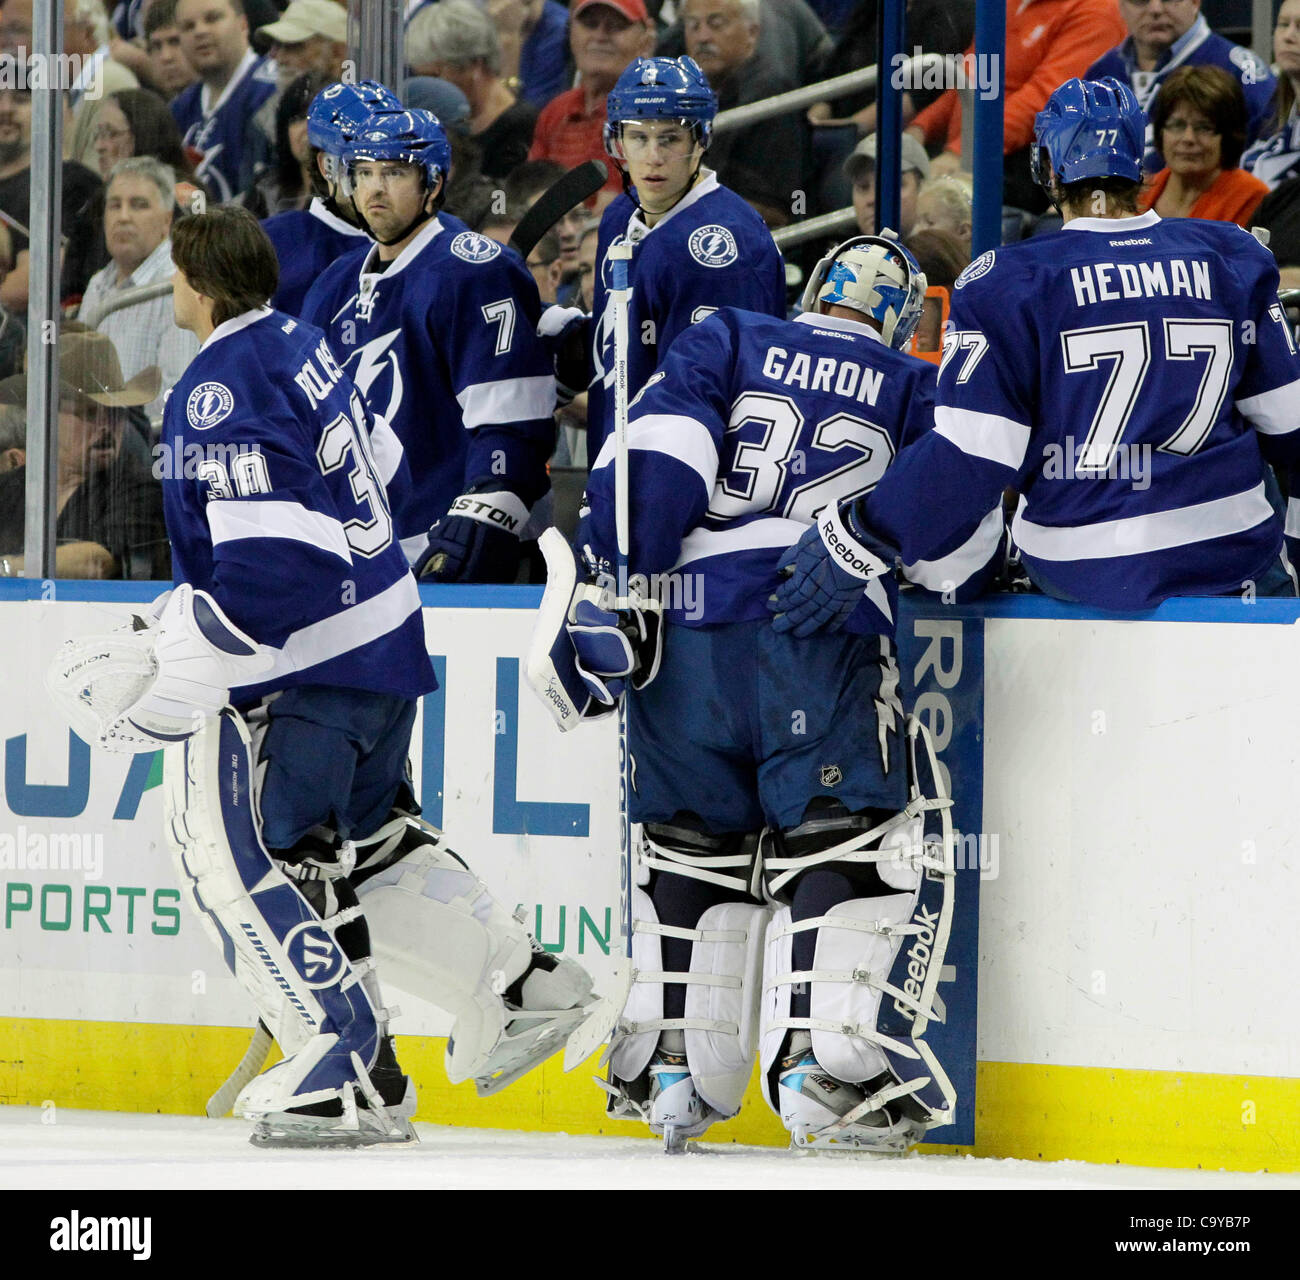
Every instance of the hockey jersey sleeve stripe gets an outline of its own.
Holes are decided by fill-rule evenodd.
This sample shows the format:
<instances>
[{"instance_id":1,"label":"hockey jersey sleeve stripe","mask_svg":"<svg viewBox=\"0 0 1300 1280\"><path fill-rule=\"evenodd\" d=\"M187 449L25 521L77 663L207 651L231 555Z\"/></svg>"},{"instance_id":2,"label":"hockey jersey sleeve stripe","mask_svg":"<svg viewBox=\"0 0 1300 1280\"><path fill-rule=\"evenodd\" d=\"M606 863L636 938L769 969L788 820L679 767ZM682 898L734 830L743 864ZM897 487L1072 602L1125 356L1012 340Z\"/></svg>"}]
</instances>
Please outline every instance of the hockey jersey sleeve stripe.
<instances>
[{"instance_id":1,"label":"hockey jersey sleeve stripe","mask_svg":"<svg viewBox=\"0 0 1300 1280\"><path fill-rule=\"evenodd\" d=\"M310 509L297 502L276 499L268 500L223 499L209 502L206 509L213 547L235 540L254 538L279 538L302 542L335 554L350 565L352 558L342 523L335 518Z\"/></svg>"},{"instance_id":2,"label":"hockey jersey sleeve stripe","mask_svg":"<svg viewBox=\"0 0 1300 1280\"><path fill-rule=\"evenodd\" d=\"M1272 435L1287 434L1300 428L1300 379L1265 392L1237 401L1235 408L1263 434Z\"/></svg>"},{"instance_id":3,"label":"hockey jersey sleeve stripe","mask_svg":"<svg viewBox=\"0 0 1300 1280\"><path fill-rule=\"evenodd\" d=\"M895 621L889 599L889 595L882 578L874 578L868 584L865 591L866 598L878 609L888 623L892 626Z\"/></svg>"},{"instance_id":4,"label":"hockey jersey sleeve stripe","mask_svg":"<svg viewBox=\"0 0 1300 1280\"><path fill-rule=\"evenodd\" d=\"M1018 471L1023 463L1029 442L1030 429L1026 426L1002 416L947 406L937 406L935 410L935 432L947 439L968 455L988 460Z\"/></svg>"},{"instance_id":5,"label":"hockey jersey sleeve stripe","mask_svg":"<svg viewBox=\"0 0 1300 1280\"><path fill-rule=\"evenodd\" d=\"M666 454L688 466L699 475L707 490L711 493L717 480L718 466L717 446L707 427L696 419L684 415L648 414L629 424L628 441L629 449ZM603 442L593 470L613 464L615 437L611 434Z\"/></svg>"},{"instance_id":6,"label":"hockey jersey sleeve stripe","mask_svg":"<svg viewBox=\"0 0 1300 1280\"><path fill-rule=\"evenodd\" d=\"M1024 553L1043 560L1064 561L1113 558L1159 551L1241 533L1275 517L1267 498L1263 481L1253 489L1221 499L1170 510L1082 526L1049 527L1033 523L1022 516L1023 502L1013 521L1013 536Z\"/></svg>"},{"instance_id":7,"label":"hockey jersey sleeve stripe","mask_svg":"<svg viewBox=\"0 0 1300 1280\"><path fill-rule=\"evenodd\" d=\"M538 375L474 384L466 387L457 394L457 400L461 407L464 426L471 430L481 426L548 418L554 412L556 397L554 376Z\"/></svg>"},{"instance_id":8,"label":"hockey jersey sleeve stripe","mask_svg":"<svg viewBox=\"0 0 1300 1280\"><path fill-rule=\"evenodd\" d=\"M696 528L683 539L678 560L673 568L679 568L699 559L749 550L789 547L797 541L808 526L802 522L778 517L768 517L751 521L738 527L721 530Z\"/></svg>"},{"instance_id":9,"label":"hockey jersey sleeve stripe","mask_svg":"<svg viewBox=\"0 0 1300 1280\"><path fill-rule=\"evenodd\" d=\"M401 539L399 545L409 565L414 566L428 546L429 536L428 532L424 531L408 537Z\"/></svg>"},{"instance_id":10,"label":"hockey jersey sleeve stripe","mask_svg":"<svg viewBox=\"0 0 1300 1280\"><path fill-rule=\"evenodd\" d=\"M376 414L374 418L374 425L369 436L372 454L381 481L387 489L401 464L404 452L400 440L384 416Z\"/></svg>"},{"instance_id":11,"label":"hockey jersey sleeve stripe","mask_svg":"<svg viewBox=\"0 0 1300 1280\"><path fill-rule=\"evenodd\" d=\"M409 571L378 594L292 633L278 650L271 650L274 660L272 671L261 679L268 681L312 668L381 638L400 627L421 605L418 588Z\"/></svg>"},{"instance_id":12,"label":"hockey jersey sleeve stripe","mask_svg":"<svg viewBox=\"0 0 1300 1280\"><path fill-rule=\"evenodd\" d=\"M959 588L988 563L999 547L1003 529L1003 511L1000 503L990 510L970 538L949 554L933 560L923 560L910 565L904 565L904 572L911 581L931 591L942 592Z\"/></svg>"},{"instance_id":13,"label":"hockey jersey sleeve stripe","mask_svg":"<svg viewBox=\"0 0 1300 1280\"><path fill-rule=\"evenodd\" d=\"M1300 498L1290 497L1287 504L1284 530L1285 536L1289 538L1300 538Z\"/></svg>"}]
</instances>

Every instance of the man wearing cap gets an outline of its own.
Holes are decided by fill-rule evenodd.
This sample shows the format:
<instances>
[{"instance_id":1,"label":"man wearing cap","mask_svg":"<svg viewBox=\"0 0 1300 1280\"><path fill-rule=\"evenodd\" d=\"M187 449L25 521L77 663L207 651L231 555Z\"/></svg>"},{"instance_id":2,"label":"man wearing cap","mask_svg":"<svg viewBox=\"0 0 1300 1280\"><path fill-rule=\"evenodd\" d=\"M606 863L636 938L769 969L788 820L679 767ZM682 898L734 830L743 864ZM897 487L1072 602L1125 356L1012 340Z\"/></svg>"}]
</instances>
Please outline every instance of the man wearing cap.
<instances>
[{"instance_id":1,"label":"man wearing cap","mask_svg":"<svg viewBox=\"0 0 1300 1280\"><path fill-rule=\"evenodd\" d=\"M347 11L335 0L291 0L281 18L257 29L259 40L269 42L268 55L291 77L313 70L331 78L339 78L347 51Z\"/></svg>"},{"instance_id":2,"label":"man wearing cap","mask_svg":"<svg viewBox=\"0 0 1300 1280\"><path fill-rule=\"evenodd\" d=\"M574 0L569 31L570 45L581 83L552 100L539 116L528 160L551 160L568 169L590 159L605 159L603 132L606 121L606 98L625 68L638 57L650 56L654 48L654 27L643 0ZM604 190L615 194L622 188L621 177L612 169Z\"/></svg>"},{"instance_id":3,"label":"man wearing cap","mask_svg":"<svg viewBox=\"0 0 1300 1280\"><path fill-rule=\"evenodd\" d=\"M257 138L252 118L277 89L277 68L275 62L258 57L249 46L249 29L241 0L179 0L176 13L183 53L200 78L198 83L180 93L170 106L186 147L200 154L195 175L209 185L220 200L229 200L251 182L255 163L269 153L270 138Z\"/></svg>"},{"instance_id":4,"label":"man wearing cap","mask_svg":"<svg viewBox=\"0 0 1300 1280\"><path fill-rule=\"evenodd\" d=\"M175 326L170 295L142 302L102 315L105 307L127 290L170 279L174 272L170 245L175 176L172 169L150 156L135 156L119 162L110 174L105 200L104 233L111 262L91 278L82 301L81 317L114 342L127 378L155 364L161 371L160 392L146 408L151 418L161 416L164 393L177 381L199 347L194 335Z\"/></svg>"},{"instance_id":5,"label":"man wearing cap","mask_svg":"<svg viewBox=\"0 0 1300 1280\"><path fill-rule=\"evenodd\" d=\"M158 397L161 373L155 365L125 381L112 341L102 334L65 328L59 340L59 388L56 517L56 571L59 576L157 579L170 577L170 561L163 517L161 488L153 472L153 458L137 410ZM26 465L0 473L0 575L17 576L23 569ZM26 407L27 376L17 375L0 382L0 405Z\"/></svg>"},{"instance_id":6,"label":"man wearing cap","mask_svg":"<svg viewBox=\"0 0 1300 1280\"><path fill-rule=\"evenodd\" d=\"M861 140L844 164L844 174L852 185L852 200L859 230L862 234L876 234L875 217L877 138L872 134ZM916 203L921 185L930 175L930 161L925 149L915 137L904 134L902 141L902 160L901 164L899 234L904 239L912 232L916 218Z\"/></svg>"}]
</instances>

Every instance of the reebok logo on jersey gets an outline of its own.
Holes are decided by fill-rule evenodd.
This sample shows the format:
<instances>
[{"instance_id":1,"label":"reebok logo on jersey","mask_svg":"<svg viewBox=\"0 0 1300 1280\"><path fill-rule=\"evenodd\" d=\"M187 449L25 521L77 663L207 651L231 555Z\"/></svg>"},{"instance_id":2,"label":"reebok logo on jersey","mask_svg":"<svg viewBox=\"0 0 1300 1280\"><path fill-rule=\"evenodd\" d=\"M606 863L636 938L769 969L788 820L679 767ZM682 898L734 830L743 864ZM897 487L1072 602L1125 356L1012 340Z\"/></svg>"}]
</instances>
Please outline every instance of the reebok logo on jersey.
<instances>
[{"instance_id":1,"label":"reebok logo on jersey","mask_svg":"<svg viewBox=\"0 0 1300 1280\"><path fill-rule=\"evenodd\" d=\"M198 430L209 429L227 418L233 409L233 394L225 385L218 382L205 382L200 384L191 392L186 404L187 417L191 426Z\"/></svg>"},{"instance_id":2,"label":"reebok logo on jersey","mask_svg":"<svg viewBox=\"0 0 1300 1280\"><path fill-rule=\"evenodd\" d=\"M688 239L688 249L694 259L707 267L722 268L736 261L738 257L738 248L735 238L729 229L719 224L709 224L695 230Z\"/></svg>"}]
</instances>

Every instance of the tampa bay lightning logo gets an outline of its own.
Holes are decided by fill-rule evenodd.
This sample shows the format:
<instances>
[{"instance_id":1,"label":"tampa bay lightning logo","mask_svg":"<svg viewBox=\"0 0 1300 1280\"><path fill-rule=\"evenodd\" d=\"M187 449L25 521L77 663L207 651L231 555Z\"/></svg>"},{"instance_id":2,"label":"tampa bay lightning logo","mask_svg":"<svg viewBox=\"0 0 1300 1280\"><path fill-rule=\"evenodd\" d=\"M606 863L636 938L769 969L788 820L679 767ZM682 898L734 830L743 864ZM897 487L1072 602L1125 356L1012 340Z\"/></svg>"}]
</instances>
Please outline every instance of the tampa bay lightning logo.
<instances>
[{"instance_id":1,"label":"tampa bay lightning logo","mask_svg":"<svg viewBox=\"0 0 1300 1280\"><path fill-rule=\"evenodd\" d=\"M394 347L401 335L401 329L393 329L358 347L345 363L345 367L373 412L379 413L391 423L398 420L404 397L404 382L397 352Z\"/></svg>"},{"instance_id":2,"label":"tampa bay lightning logo","mask_svg":"<svg viewBox=\"0 0 1300 1280\"><path fill-rule=\"evenodd\" d=\"M233 394L225 385L218 382L204 382L195 388L189 395L186 406L187 417L191 427L201 430L213 427L229 416L234 406Z\"/></svg>"},{"instance_id":3,"label":"tampa bay lightning logo","mask_svg":"<svg viewBox=\"0 0 1300 1280\"><path fill-rule=\"evenodd\" d=\"M688 247L692 257L703 265L714 268L726 267L738 259L738 249L735 238L729 229L716 223L697 228L688 239Z\"/></svg>"},{"instance_id":4,"label":"tampa bay lightning logo","mask_svg":"<svg viewBox=\"0 0 1300 1280\"><path fill-rule=\"evenodd\" d=\"M335 985L347 963L343 953L326 929L318 921L306 921L292 929L285 939L284 946L294 968L303 979L306 986L314 990Z\"/></svg>"},{"instance_id":5,"label":"tampa bay lightning logo","mask_svg":"<svg viewBox=\"0 0 1300 1280\"><path fill-rule=\"evenodd\" d=\"M972 262L960 273L955 282L955 288L960 289L991 271L995 263L995 250L988 250Z\"/></svg>"},{"instance_id":6,"label":"tampa bay lightning logo","mask_svg":"<svg viewBox=\"0 0 1300 1280\"><path fill-rule=\"evenodd\" d=\"M501 244L476 232L466 231L456 236L450 247L453 254L468 262L478 263L490 261L501 253Z\"/></svg>"}]
</instances>

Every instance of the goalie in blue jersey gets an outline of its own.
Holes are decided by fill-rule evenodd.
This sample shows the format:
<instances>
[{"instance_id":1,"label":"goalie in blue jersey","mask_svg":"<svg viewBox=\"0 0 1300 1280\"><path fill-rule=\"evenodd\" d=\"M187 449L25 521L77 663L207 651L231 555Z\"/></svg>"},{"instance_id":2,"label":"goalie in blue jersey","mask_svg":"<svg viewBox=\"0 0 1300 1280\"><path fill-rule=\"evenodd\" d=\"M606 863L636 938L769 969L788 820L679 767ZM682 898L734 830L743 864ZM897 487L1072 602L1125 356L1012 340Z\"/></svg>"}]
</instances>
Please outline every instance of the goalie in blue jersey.
<instances>
[{"instance_id":1,"label":"goalie in blue jersey","mask_svg":"<svg viewBox=\"0 0 1300 1280\"><path fill-rule=\"evenodd\" d=\"M351 1146L411 1140L415 1093L398 1064L374 962L390 981L454 1015L445 1066L453 1082L473 1078L480 1093L494 1092L561 1048L589 992L590 980L577 963L548 956L433 828L421 822L405 768L418 697L437 687L426 647L418 589L397 541L389 495L400 490L406 465L400 441L382 419L372 416L320 330L266 306L278 274L272 245L249 212L226 206L179 222L173 236L176 322L200 338L201 348L167 400L160 449L186 461L166 471L163 498L177 584L134 630L72 644L51 673L51 688L82 736L106 749L136 752L165 748L165 824L183 890L285 1056L242 1089L234 1109L255 1121L254 1141L264 1145Z\"/></svg>"},{"instance_id":2,"label":"goalie in blue jersey","mask_svg":"<svg viewBox=\"0 0 1300 1280\"><path fill-rule=\"evenodd\" d=\"M824 633L808 637L772 626L769 604L796 544L820 513L873 489L932 426L933 366L902 353L919 318L926 279L904 246L887 236L849 240L817 265L796 322L726 307L681 334L632 407L629 424L630 570L642 587L632 608L618 613L607 589L587 583L565 544L545 541L550 577L528 670L530 681L564 728L628 695L632 821L642 823L630 990L609 1059L609 1113L643 1118L673 1149L738 1111L758 1052L765 1095L797 1142L902 1151L951 1114L952 1088L925 1041L951 913L951 864L942 855L943 798L924 731L902 708L893 644L897 586L891 578L871 582ZM615 439L595 458L579 540L587 571L608 572L615 550ZM996 518L947 560L915 567L918 578L942 587L996 559L1002 527Z\"/></svg>"},{"instance_id":3,"label":"goalie in blue jersey","mask_svg":"<svg viewBox=\"0 0 1300 1280\"><path fill-rule=\"evenodd\" d=\"M1021 494L1011 529L1030 579L1051 596L1109 609L1147 611L1173 595L1295 595L1295 577L1284 547L1281 502L1268 463L1292 468L1300 457L1300 357L1278 296L1279 272L1268 248L1233 224L1136 213L1145 122L1132 92L1114 79L1061 85L1036 120L1035 173L1065 216L1062 231L985 252L957 278L938 382L934 433L902 457L874 493L827 513L856 544L897 548L905 562L927 559L971 529L1009 485ZM813 529L804 539L794 573L778 604L785 617L812 631L865 588L875 574L834 558L826 538Z\"/></svg>"}]
</instances>

